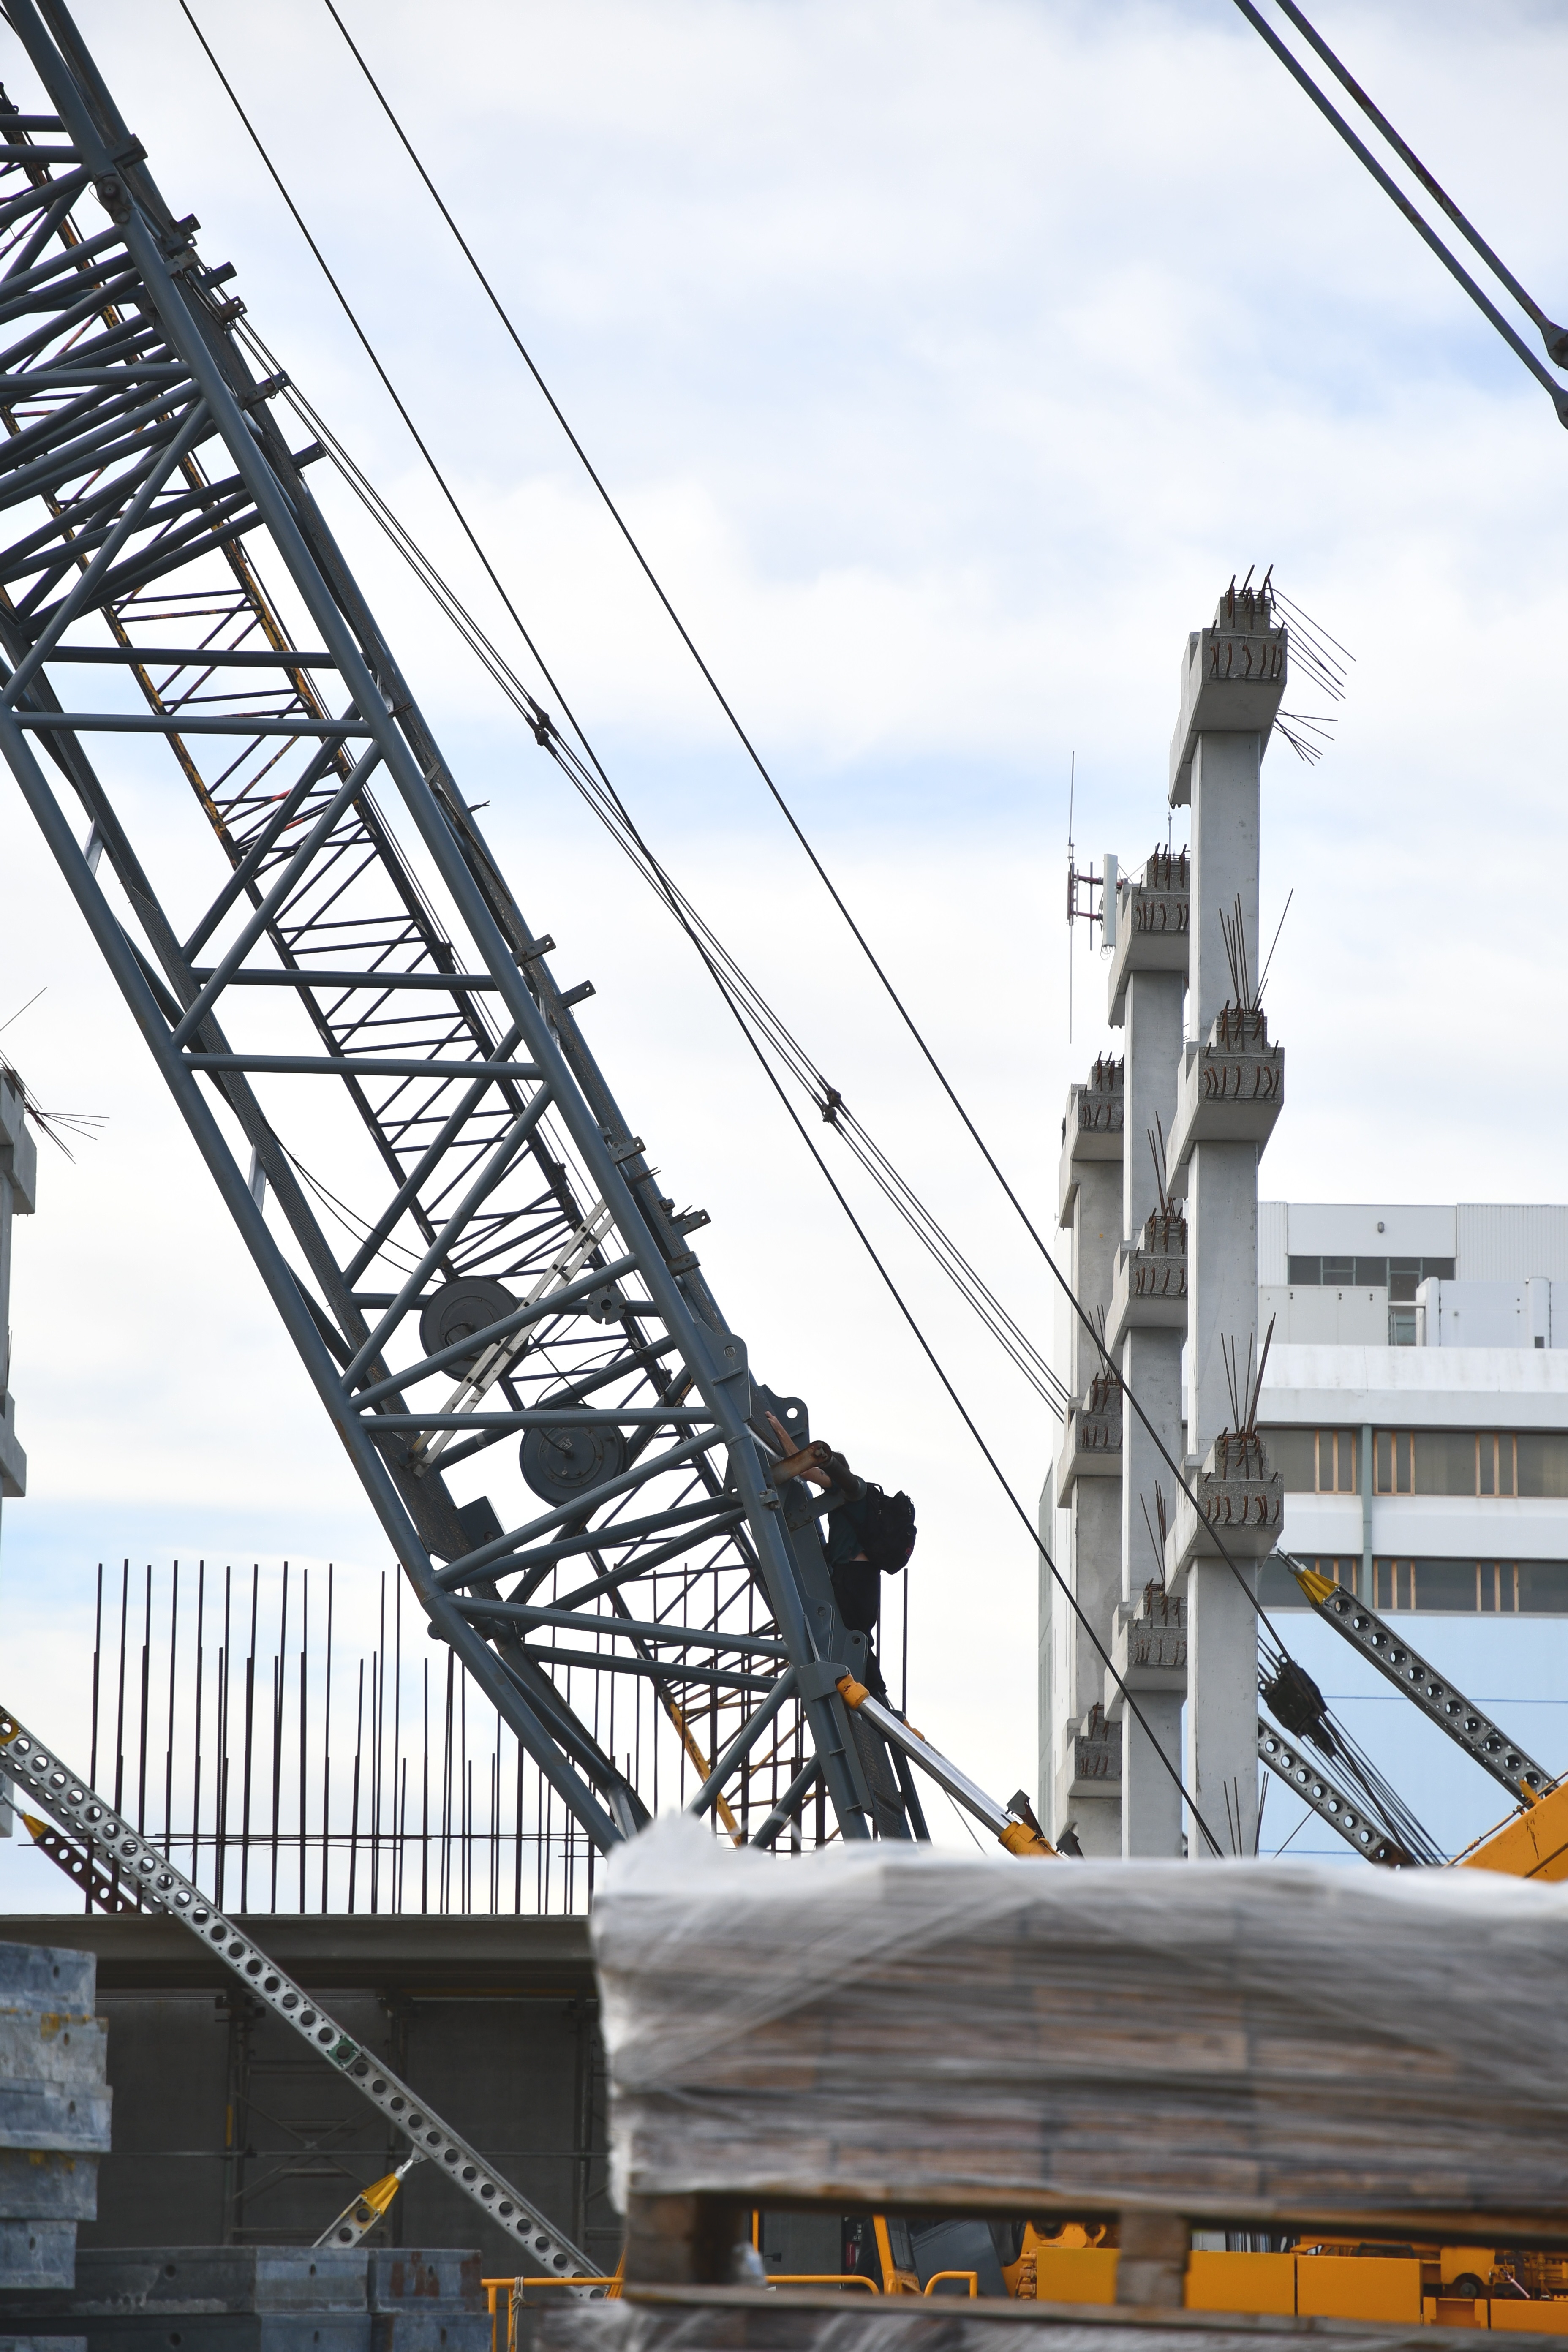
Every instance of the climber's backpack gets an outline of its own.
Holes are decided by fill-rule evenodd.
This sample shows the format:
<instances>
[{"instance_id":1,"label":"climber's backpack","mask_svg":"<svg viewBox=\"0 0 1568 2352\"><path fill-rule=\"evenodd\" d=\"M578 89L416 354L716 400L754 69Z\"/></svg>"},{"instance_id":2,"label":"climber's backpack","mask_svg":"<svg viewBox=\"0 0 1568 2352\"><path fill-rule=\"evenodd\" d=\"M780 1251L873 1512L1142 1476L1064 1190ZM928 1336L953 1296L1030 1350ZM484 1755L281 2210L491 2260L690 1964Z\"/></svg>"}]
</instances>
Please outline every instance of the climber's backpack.
<instances>
[{"instance_id":1,"label":"climber's backpack","mask_svg":"<svg viewBox=\"0 0 1568 2352\"><path fill-rule=\"evenodd\" d=\"M910 1558L916 1540L915 1506L908 1494L901 1491L890 1496L877 1484L866 1482L861 1542L866 1559L883 1573L893 1574L901 1570Z\"/></svg>"}]
</instances>

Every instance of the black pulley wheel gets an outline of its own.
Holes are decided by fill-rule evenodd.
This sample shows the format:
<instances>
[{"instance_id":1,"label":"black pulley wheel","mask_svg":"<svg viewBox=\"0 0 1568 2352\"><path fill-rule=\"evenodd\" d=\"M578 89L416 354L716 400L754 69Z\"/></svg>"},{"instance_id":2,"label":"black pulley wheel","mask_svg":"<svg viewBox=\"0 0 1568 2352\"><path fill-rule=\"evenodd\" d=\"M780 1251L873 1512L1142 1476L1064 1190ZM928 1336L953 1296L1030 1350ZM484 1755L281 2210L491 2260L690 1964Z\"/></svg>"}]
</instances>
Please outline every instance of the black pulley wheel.
<instances>
[{"instance_id":1,"label":"black pulley wheel","mask_svg":"<svg viewBox=\"0 0 1568 2352\"><path fill-rule=\"evenodd\" d=\"M624 1471L627 1459L626 1441L620 1430L611 1423L586 1423L531 1429L523 1437L520 1451L521 1469L527 1484L539 1496L554 1503L567 1503Z\"/></svg>"},{"instance_id":2,"label":"black pulley wheel","mask_svg":"<svg viewBox=\"0 0 1568 2352\"><path fill-rule=\"evenodd\" d=\"M471 1276L452 1280L432 1295L421 1309L420 1340L426 1357L435 1354L505 1317L519 1305L515 1297L499 1279ZM472 1370L480 1350L475 1349L454 1360L449 1369L458 1376Z\"/></svg>"}]
</instances>

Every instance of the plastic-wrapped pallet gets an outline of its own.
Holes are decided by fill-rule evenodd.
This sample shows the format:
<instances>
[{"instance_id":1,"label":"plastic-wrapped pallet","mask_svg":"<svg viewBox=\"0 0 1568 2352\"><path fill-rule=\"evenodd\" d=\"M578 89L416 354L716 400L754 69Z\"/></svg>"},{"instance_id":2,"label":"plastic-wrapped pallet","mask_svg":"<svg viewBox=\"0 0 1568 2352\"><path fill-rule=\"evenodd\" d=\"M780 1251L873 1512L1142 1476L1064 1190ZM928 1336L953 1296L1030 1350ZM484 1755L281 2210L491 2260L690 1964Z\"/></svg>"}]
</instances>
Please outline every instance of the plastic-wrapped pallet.
<instances>
[{"instance_id":1,"label":"plastic-wrapped pallet","mask_svg":"<svg viewBox=\"0 0 1568 2352\"><path fill-rule=\"evenodd\" d=\"M939 2305L916 2297L826 2297L712 2294L706 2299L648 2295L638 2302L561 2306L541 2315L536 2352L1473 2352L1474 2330L1414 2326L1402 2329L1348 2322L1251 2318L1239 2315L1163 2315L1150 2320L1110 2307L980 2304L954 2299ZM1532 2352L1563 2352L1563 2339L1544 2335L1531 2338Z\"/></svg>"},{"instance_id":2,"label":"plastic-wrapped pallet","mask_svg":"<svg viewBox=\"0 0 1568 2352\"><path fill-rule=\"evenodd\" d=\"M1150 2208L1203 2220L1427 2220L1447 2217L1560 2233L1568 2187L1568 1891L1483 1873L1252 1864L1019 1862L876 1845L791 1861L725 1849L689 1822L659 1826L613 1856L592 1919L611 2083L613 2185L617 2200L700 2195L760 2203L818 2198L896 2210L943 2206L987 2213Z\"/></svg>"},{"instance_id":3,"label":"plastic-wrapped pallet","mask_svg":"<svg viewBox=\"0 0 1568 2352\"><path fill-rule=\"evenodd\" d=\"M6 1943L0 1945L0 2290L63 2288L73 2283L77 2221L95 2217L98 2157L109 2151L111 2095L106 2084L106 2026L94 2013L97 1966L91 1953Z\"/></svg>"}]
</instances>

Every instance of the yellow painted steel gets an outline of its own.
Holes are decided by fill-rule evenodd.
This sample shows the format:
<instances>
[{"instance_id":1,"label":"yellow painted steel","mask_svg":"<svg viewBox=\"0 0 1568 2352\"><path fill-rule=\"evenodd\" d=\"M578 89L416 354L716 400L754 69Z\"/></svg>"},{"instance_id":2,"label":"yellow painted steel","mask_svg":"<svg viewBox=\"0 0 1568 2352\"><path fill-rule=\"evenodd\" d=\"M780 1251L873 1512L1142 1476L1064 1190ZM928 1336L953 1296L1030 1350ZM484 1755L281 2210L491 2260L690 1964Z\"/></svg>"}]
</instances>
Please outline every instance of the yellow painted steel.
<instances>
[{"instance_id":1,"label":"yellow painted steel","mask_svg":"<svg viewBox=\"0 0 1568 2352\"><path fill-rule=\"evenodd\" d=\"M1296 2260L1294 2254L1195 2249L1189 2255L1183 2299L1186 2307L1198 2310L1294 2315L1297 2310Z\"/></svg>"},{"instance_id":2,"label":"yellow painted steel","mask_svg":"<svg viewBox=\"0 0 1568 2352\"><path fill-rule=\"evenodd\" d=\"M1114 2304L1119 2255L1114 2248L1039 2243L1034 2249L1035 2300L1092 2305Z\"/></svg>"},{"instance_id":3,"label":"yellow painted steel","mask_svg":"<svg viewBox=\"0 0 1568 2352\"><path fill-rule=\"evenodd\" d=\"M1489 2321L1481 2321L1494 2331L1542 2333L1560 2336L1568 2335L1568 2303L1562 2300L1531 2301L1494 2297L1486 2307L1489 2314Z\"/></svg>"},{"instance_id":4,"label":"yellow painted steel","mask_svg":"<svg viewBox=\"0 0 1568 2352\"><path fill-rule=\"evenodd\" d=\"M1458 1866L1482 1868L1550 1883L1568 1878L1568 1782L1529 1803L1459 1859Z\"/></svg>"},{"instance_id":5,"label":"yellow painted steel","mask_svg":"<svg viewBox=\"0 0 1568 2352\"><path fill-rule=\"evenodd\" d=\"M1420 2260L1362 2256L1309 2255L1296 2258L1297 2311L1302 2315L1420 2324L1423 2316L1422 2270Z\"/></svg>"}]
</instances>

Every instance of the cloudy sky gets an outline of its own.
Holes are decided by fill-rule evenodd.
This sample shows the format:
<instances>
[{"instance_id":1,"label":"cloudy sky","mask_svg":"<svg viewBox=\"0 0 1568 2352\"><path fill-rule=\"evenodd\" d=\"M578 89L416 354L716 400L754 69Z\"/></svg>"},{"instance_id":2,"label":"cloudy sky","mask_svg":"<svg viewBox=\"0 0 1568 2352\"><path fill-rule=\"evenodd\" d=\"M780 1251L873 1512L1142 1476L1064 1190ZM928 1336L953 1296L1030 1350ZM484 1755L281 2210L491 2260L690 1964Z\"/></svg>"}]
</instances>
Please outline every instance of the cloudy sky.
<instances>
[{"instance_id":1,"label":"cloudy sky","mask_svg":"<svg viewBox=\"0 0 1568 2352\"><path fill-rule=\"evenodd\" d=\"M680 0L426 5L343 6L586 448L979 1122L1038 1212L1053 1215L1063 1089L1107 1044L1100 961L1079 936L1070 1042L1063 877L1071 761L1080 862L1163 842L1177 656L1232 573L1262 564L1356 656L1334 750L1310 772L1277 742L1265 769L1264 929L1295 891L1269 989L1290 1101L1261 1171L1264 1192L1300 1199L1561 1199L1568 1120L1552 1080L1565 999L1563 665L1568 445L1545 400L1225 0ZM194 0L196 14L543 651L648 837L1022 1320L1049 1331L1048 1283L707 693L389 131L320 0ZM3 1039L44 1102L109 1119L72 1165L46 1149L39 1214L19 1233L11 1321L29 1498L6 1509L0 1601L8 1657L50 1738L77 1736L91 1580L100 1559L382 1561L382 1544L14 793L0 793L0 1019L45 989ZM1034 1771L1035 1570L1026 1541L679 936L321 469L316 478L534 922L554 932L563 978L594 977L588 1031L674 1192L712 1212L703 1260L754 1361L874 1475L917 1496L922 1537L911 1575L910 1696L924 1727L1004 1795ZM498 634L507 625L173 0L83 1L79 18L176 211L192 210L280 360ZM1557 184L1568 21L1547 5L1322 0L1321 27L1547 309L1568 312L1568 244ZM1052 1425L871 1202L871 1227L1025 1499L1042 1483ZM45 1864L0 1860L0 1902L46 1903ZM160 824L195 823L171 770Z\"/></svg>"}]
</instances>

